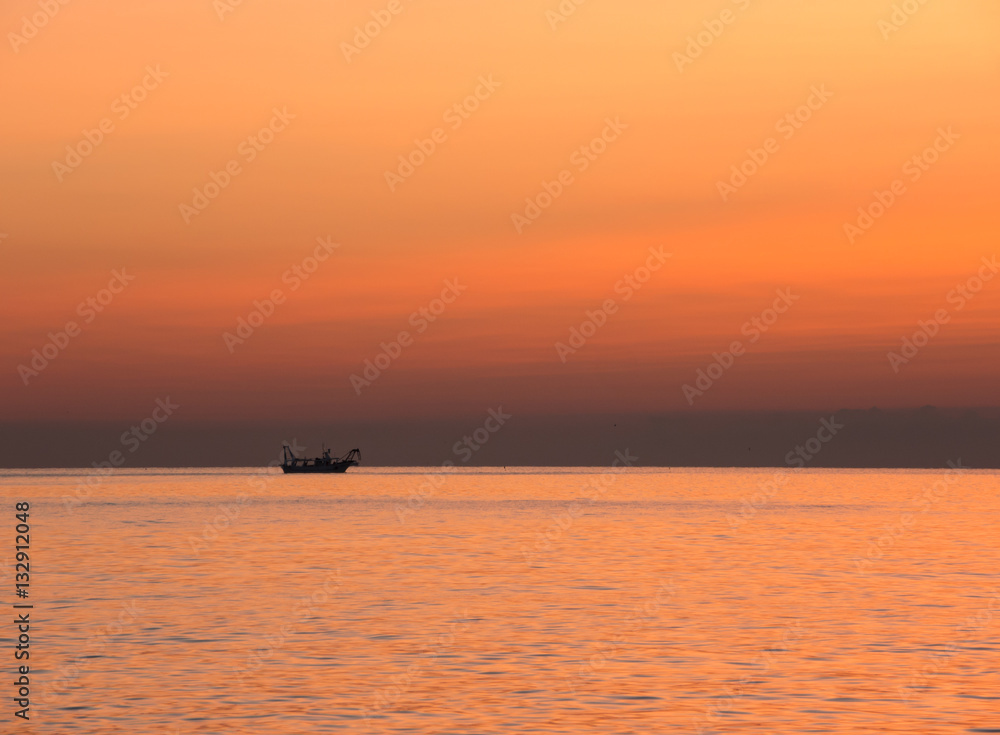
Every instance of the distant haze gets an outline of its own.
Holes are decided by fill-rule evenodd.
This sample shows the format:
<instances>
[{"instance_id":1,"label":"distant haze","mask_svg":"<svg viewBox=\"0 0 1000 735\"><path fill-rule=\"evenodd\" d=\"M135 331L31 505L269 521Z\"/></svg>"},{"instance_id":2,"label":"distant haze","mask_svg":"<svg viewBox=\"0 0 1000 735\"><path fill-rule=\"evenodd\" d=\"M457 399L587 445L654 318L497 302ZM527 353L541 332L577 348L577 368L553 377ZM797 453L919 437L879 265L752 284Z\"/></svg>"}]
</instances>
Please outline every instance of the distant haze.
<instances>
[{"instance_id":1,"label":"distant haze","mask_svg":"<svg viewBox=\"0 0 1000 735\"><path fill-rule=\"evenodd\" d=\"M339 454L359 446L363 465L441 466L447 460L459 466L507 465L566 466L608 466L627 451L636 466L946 467L950 461L974 468L1000 468L1000 411L941 410L929 408L906 411L867 411L576 416L572 417L540 417L513 413L493 434L485 429L488 413L461 419L387 423L221 424L165 423L140 443L131 436L121 437L131 427L112 424L37 424L0 426L0 467L88 467L107 460L112 451L122 452L125 467L168 466L262 466L279 457L282 440L295 441L309 457L319 454L322 441Z\"/></svg>"}]
</instances>

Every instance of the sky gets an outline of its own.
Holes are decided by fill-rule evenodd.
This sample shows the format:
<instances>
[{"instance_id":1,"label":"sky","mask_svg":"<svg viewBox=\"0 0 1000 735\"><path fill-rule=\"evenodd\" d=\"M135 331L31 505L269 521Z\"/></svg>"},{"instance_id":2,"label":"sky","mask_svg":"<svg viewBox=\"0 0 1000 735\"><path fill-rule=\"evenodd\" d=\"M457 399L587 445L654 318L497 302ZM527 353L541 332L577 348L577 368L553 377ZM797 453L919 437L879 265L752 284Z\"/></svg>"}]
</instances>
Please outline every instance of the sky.
<instances>
[{"instance_id":1,"label":"sky","mask_svg":"<svg viewBox=\"0 0 1000 735\"><path fill-rule=\"evenodd\" d=\"M0 140L0 421L14 427L35 422L137 422L169 397L181 422L407 422L484 414L491 407L538 417L581 414L999 406L996 175L1000 167L1000 6L990 0L792 2L748 0L607 2L408 0L361 2L195 0L49 3L13 0L0 9Z\"/></svg>"}]
</instances>

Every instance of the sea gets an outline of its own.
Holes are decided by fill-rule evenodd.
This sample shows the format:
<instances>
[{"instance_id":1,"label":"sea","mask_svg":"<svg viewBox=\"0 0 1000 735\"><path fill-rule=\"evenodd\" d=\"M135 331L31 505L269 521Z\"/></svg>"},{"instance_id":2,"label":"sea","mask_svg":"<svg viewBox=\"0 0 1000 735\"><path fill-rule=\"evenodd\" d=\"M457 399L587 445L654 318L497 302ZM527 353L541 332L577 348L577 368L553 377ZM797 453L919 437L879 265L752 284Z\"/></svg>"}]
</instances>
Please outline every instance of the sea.
<instances>
[{"instance_id":1,"label":"sea","mask_svg":"<svg viewBox=\"0 0 1000 735\"><path fill-rule=\"evenodd\" d=\"M452 733L1000 733L1000 473L958 467L946 470L486 468L357 468L340 475L284 476L276 469L0 470L0 605L0 732L49 734Z\"/></svg>"}]
</instances>

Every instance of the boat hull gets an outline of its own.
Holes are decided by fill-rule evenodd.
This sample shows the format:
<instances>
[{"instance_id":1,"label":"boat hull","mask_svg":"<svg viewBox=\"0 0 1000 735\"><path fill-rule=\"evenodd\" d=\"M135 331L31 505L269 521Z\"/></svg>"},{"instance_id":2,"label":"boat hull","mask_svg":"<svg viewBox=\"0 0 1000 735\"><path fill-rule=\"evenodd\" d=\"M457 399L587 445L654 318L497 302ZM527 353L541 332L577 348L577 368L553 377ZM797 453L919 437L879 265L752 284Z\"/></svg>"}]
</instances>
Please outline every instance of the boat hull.
<instances>
[{"instance_id":1,"label":"boat hull","mask_svg":"<svg viewBox=\"0 0 1000 735\"><path fill-rule=\"evenodd\" d=\"M287 474L296 474L300 473L311 474L344 473L349 467L358 465L354 462L348 462L346 463L334 463L327 465L282 465L283 472Z\"/></svg>"}]
</instances>

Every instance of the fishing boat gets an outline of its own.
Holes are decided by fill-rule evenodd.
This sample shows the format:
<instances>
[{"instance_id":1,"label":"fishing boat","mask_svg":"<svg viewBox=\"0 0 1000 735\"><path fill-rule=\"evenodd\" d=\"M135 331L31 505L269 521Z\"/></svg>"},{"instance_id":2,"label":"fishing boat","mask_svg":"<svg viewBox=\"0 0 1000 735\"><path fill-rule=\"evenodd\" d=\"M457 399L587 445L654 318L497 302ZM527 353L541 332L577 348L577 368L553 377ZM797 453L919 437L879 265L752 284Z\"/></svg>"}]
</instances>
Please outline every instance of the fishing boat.
<instances>
[{"instance_id":1,"label":"fishing boat","mask_svg":"<svg viewBox=\"0 0 1000 735\"><path fill-rule=\"evenodd\" d=\"M289 445L285 444L283 460L281 466L284 473L344 473L350 467L359 465L360 451L357 447L341 457L332 457L329 449L323 448L321 457L308 459L296 457Z\"/></svg>"}]
</instances>

